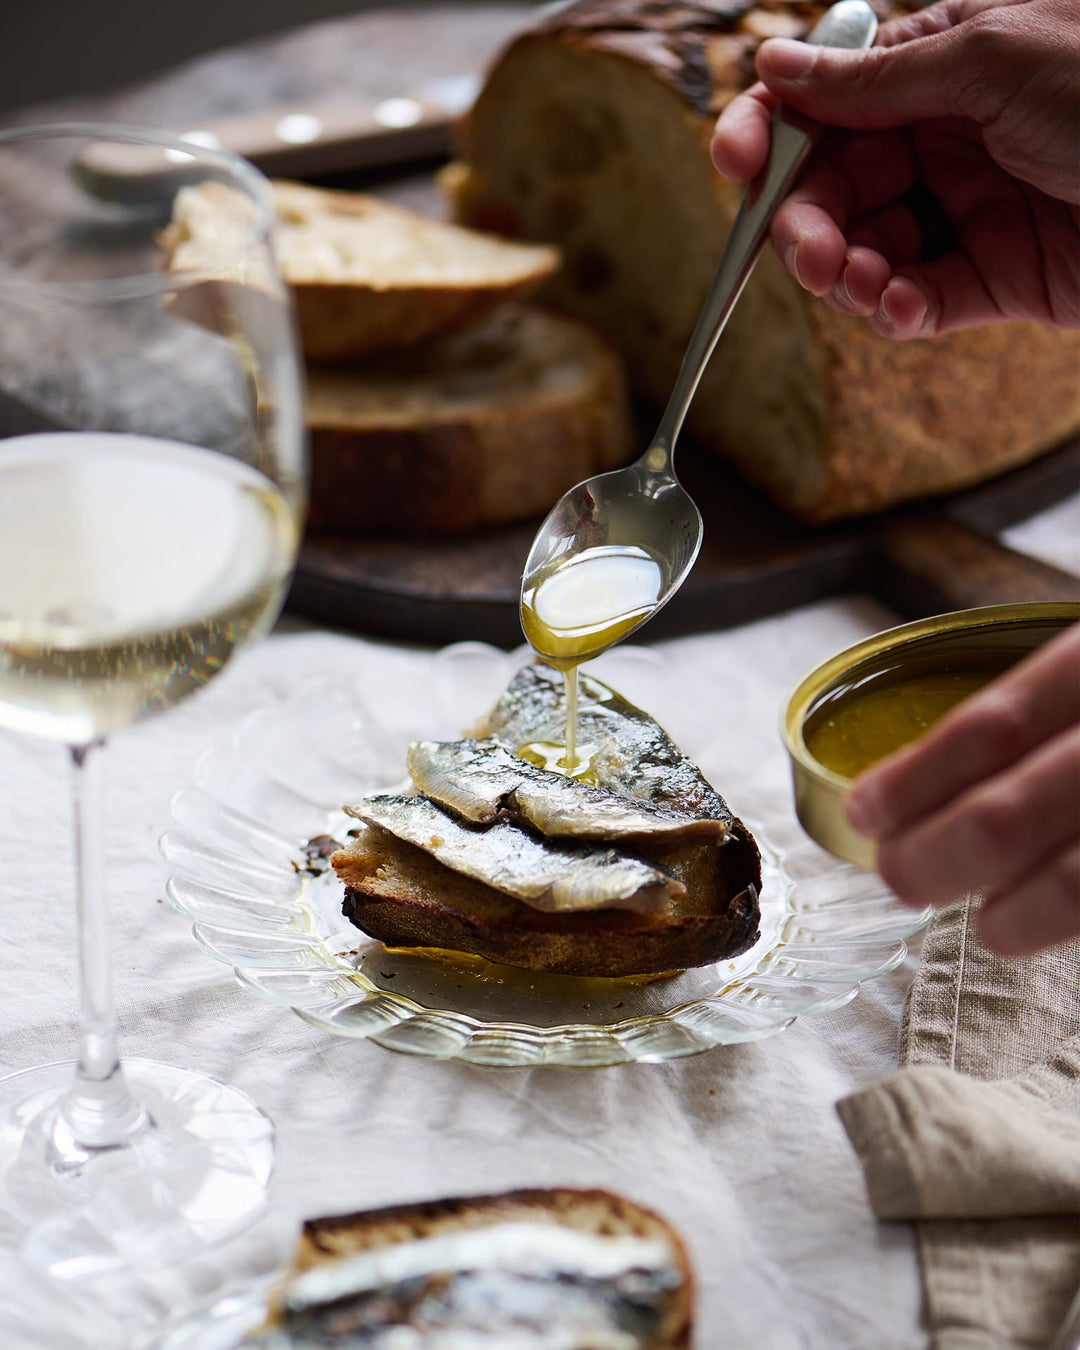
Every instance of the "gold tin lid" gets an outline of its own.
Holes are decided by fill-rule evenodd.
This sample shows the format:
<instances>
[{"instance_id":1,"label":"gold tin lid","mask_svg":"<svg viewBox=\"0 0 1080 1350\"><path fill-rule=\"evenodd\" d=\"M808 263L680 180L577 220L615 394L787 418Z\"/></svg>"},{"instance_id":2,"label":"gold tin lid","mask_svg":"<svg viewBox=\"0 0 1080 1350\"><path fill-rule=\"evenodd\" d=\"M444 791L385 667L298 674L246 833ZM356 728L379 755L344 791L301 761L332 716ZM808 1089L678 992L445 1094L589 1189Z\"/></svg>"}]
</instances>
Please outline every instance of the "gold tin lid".
<instances>
[{"instance_id":1,"label":"gold tin lid","mask_svg":"<svg viewBox=\"0 0 1080 1350\"><path fill-rule=\"evenodd\" d=\"M809 753L804 734L808 719L830 693L864 672L900 665L908 658L978 653L980 649L1016 648L1018 660L1080 619L1080 603L1035 602L984 607L938 615L882 631L834 655L808 674L787 700L782 721L782 735L791 762L796 812L804 829L819 844L842 859L870 871L875 868L875 844L852 830L845 819L843 805L851 780L825 767Z\"/></svg>"}]
</instances>

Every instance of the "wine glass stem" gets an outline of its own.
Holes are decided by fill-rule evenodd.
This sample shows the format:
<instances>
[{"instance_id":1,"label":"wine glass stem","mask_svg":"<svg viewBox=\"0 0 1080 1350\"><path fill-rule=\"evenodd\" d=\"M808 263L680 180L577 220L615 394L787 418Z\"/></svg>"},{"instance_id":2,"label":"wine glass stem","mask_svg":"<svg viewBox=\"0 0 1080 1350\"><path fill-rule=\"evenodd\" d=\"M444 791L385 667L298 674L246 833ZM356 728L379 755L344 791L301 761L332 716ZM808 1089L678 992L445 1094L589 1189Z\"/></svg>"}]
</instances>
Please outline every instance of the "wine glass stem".
<instances>
[{"instance_id":1,"label":"wine glass stem","mask_svg":"<svg viewBox=\"0 0 1080 1350\"><path fill-rule=\"evenodd\" d=\"M111 979L108 914L104 883L103 846L100 806L100 741L89 745L72 747L78 938L80 970L80 1024L79 1055L74 1081L62 1103L55 1142L62 1152L113 1147L123 1144L148 1123L146 1112L128 1090L119 1061Z\"/></svg>"}]
</instances>

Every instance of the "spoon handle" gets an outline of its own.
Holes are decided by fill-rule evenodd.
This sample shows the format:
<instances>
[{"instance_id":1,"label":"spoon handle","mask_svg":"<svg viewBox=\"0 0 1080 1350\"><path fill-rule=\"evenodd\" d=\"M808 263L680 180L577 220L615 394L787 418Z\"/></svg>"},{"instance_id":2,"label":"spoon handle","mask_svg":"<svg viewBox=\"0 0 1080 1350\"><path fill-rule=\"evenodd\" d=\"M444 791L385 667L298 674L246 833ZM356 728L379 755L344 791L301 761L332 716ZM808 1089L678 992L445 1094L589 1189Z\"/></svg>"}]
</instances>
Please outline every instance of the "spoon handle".
<instances>
[{"instance_id":1,"label":"spoon handle","mask_svg":"<svg viewBox=\"0 0 1080 1350\"><path fill-rule=\"evenodd\" d=\"M775 211L786 196L824 127L781 103L774 113L770 153L765 168L747 189L698 322L691 337L671 395L652 445L645 455L652 472L666 468L658 462L664 451L668 460L704 370L734 306L758 258ZM827 11L805 40L810 44L856 49L871 47L877 30L876 16L865 0L840 0Z\"/></svg>"}]
</instances>

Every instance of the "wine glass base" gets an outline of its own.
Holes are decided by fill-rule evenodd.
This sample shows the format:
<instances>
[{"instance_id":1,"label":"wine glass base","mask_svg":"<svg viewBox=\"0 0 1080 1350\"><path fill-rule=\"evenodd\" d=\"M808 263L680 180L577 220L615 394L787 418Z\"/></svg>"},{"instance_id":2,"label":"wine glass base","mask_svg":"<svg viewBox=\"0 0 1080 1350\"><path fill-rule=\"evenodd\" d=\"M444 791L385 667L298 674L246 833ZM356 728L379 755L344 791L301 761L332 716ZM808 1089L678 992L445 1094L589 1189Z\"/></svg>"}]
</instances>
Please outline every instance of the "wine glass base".
<instances>
[{"instance_id":1,"label":"wine glass base","mask_svg":"<svg viewBox=\"0 0 1080 1350\"><path fill-rule=\"evenodd\" d=\"M177 1260L238 1233L256 1219L265 1206L274 1157L273 1127L267 1116L240 1090L198 1073L147 1060L124 1059L123 1072L131 1092L145 1107L152 1123L121 1147L88 1150L84 1165L57 1167L50 1140L59 1105L73 1082L74 1062L49 1064L0 1079L0 1208L6 1237L28 1259L57 1276L76 1277L122 1265L138 1266Z\"/></svg>"}]
</instances>

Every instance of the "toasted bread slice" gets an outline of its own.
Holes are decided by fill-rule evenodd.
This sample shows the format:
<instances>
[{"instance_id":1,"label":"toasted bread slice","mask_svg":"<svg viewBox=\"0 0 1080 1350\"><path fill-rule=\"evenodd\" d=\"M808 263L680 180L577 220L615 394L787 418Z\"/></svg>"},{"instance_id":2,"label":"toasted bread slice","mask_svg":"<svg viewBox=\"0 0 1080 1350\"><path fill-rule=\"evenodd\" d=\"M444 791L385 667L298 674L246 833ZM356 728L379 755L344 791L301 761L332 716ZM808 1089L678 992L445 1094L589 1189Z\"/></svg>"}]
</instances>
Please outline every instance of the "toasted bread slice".
<instances>
[{"instance_id":1,"label":"toasted bread slice","mask_svg":"<svg viewBox=\"0 0 1080 1350\"><path fill-rule=\"evenodd\" d=\"M591 676L579 676L578 745L589 745L593 782L608 794L625 796L628 807L644 801L678 811L687 819L712 820L722 828L710 834L612 836L608 814L584 790L576 806L584 830L574 843L592 839L618 857L654 863L671 879L662 908L633 909L631 899L607 906L538 908L522 885L508 890L507 877L522 867L537 879L540 865L525 860L547 844L560 852L566 840L543 832L562 827L542 814L515 820L508 793L492 824L466 821L449 849L445 840L369 807L385 795L375 792L347 812L367 824L330 862L346 888L342 912L367 934L391 946L437 948L474 954L495 962L551 973L608 977L659 973L702 965L745 951L758 937L761 856L750 832L653 718ZM535 663L520 669L477 730L507 748L555 742L565 733L565 702L558 673ZM491 741L471 739L454 743L456 776L476 779ZM461 809L460 793L448 792L435 775L424 775L414 754L421 792L439 802L449 814ZM495 829L500 839L490 851L484 831ZM462 858L471 835L478 841L471 859ZM398 798L399 810L423 798ZM583 877L583 892L594 895L596 889Z\"/></svg>"},{"instance_id":2,"label":"toasted bread slice","mask_svg":"<svg viewBox=\"0 0 1080 1350\"><path fill-rule=\"evenodd\" d=\"M424 1318L423 1301L427 1287L439 1290L440 1308L469 1306L469 1298L454 1299L455 1281L482 1272L484 1255L497 1262L509 1239L529 1273L530 1292L525 1316L543 1314L546 1326L566 1314L580 1287L596 1280L611 1301L619 1297L619 1262L624 1257L632 1288L623 1314L636 1321L641 1350L688 1350L692 1330L694 1281L685 1246L673 1228L656 1213L604 1189L529 1189L395 1206L305 1222L291 1268L274 1301L271 1319L277 1324L323 1318L320 1329L327 1345L333 1345L332 1321L348 1340L350 1315L368 1331ZM488 1291L483 1332L497 1331L500 1311L511 1306L512 1292L502 1283L495 1297ZM348 1289L350 1261L364 1293L332 1297L331 1280ZM394 1264L413 1273L411 1290L392 1286ZM366 1256L377 1262L386 1283L373 1286L370 1269L364 1270ZM599 1258L609 1271L600 1281L590 1261L606 1249L610 1254ZM536 1288L541 1280L550 1290L546 1309L537 1303ZM327 1279L325 1302L319 1303L315 1282ZM652 1259L651 1276L639 1263L642 1256ZM428 1285L414 1271L425 1267L425 1247ZM484 1233L491 1233L491 1245L485 1249ZM513 1328L517 1336L525 1330L519 1321Z\"/></svg>"},{"instance_id":3,"label":"toasted bread slice","mask_svg":"<svg viewBox=\"0 0 1080 1350\"><path fill-rule=\"evenodd\" d=\"M760 914L756 887L751 877L745 828L736 823L732 843L716 850L690 845L658 858L686 885L686 895L663 914L642 914L625 908L569 913L546 913L445 866L422 850L374 827L363 829L346 849L332 855L334 870L346 886L342 913L371 937L389 946L443 949L469 953L497 963L554 974L609 977L660 973L697 967L747 949L757 937Z\"/></svg>"},{"instance_id":4,"label":"toasted bread slice","mask_svg":"<svg viewBox=\"0 0 1080 1350\"><path fill-rule=\"evenodd\" d=\"M309 361L351 361L381 351L406 348L426 339L465 327L507 299L523 296L555 271L559 264L559 252L550 246L512 243L471 229L445 223L372 196L313 188L280 180L273 184L278 216L274 231L275 249L284 278L295 294L303 349ZM244 217L244 203L234 189L210 181L178 193L173 220L166 234L172 268L196 269L220 255L220 239L236 234L235 216Z\"/></svg>"},{"instance_id":5,"label":"toasted bread slice","mask_svg":"<svg viewBox=\"0 0 1080 1350\"><path fill-rule=\"evenodd\" d=\"M410 351L373 360L362 370L311 369L306 416L313 448L309 522L317 530L349 532L457 531L540 516L575 482L625 463L634 451L631 423L621 363L606 341L582 323L528 306L507 305L467 329Z\"/></svg>"}]
</instances>

